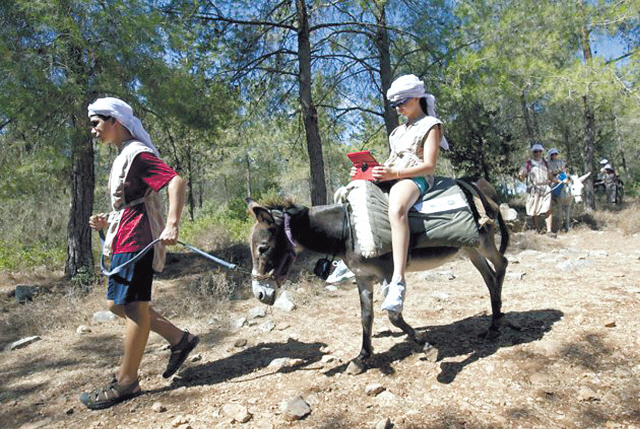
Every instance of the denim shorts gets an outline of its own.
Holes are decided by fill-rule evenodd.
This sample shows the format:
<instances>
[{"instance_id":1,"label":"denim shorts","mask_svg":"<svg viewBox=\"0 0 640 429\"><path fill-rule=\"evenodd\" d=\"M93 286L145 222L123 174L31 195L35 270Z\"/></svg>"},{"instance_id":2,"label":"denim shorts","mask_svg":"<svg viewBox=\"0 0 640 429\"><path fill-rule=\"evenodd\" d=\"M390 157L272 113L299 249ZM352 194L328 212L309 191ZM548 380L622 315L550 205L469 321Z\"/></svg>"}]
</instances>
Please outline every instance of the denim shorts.
<instances>
[{"instance_id":1,"label":"denim shorts","mask_svg":"<svg viewBox=\"0 0 640 429\"><path fill-rule=\"evenodd\" d=\"M416 177L408 178L408 180L412 180L418 188L420 193L419 197L417 199L418 201L422 199L429 189L429 185L425 177L420 176ZM378 182L374 182L383 192L388 194L392 186L396 184L399 180L390 180L392 181Z\"/></svg>"},{"instance_id":2,"label":"denim shorts","mask_svg":"<svg viewBox=\"0 0 640 429\"><path fill-rule=\"evenodd\" d=\"M117 306L139 301L150 301L153 276L154 271L152 266L154 253L152 248L138 261L126 267L118 273L108 278L108 283L107 300L112 300ZM112 268L119 266L135 257L138 252L132 252L113 255L111 263Z\"/></svg>"},{"instance_id":3,"label":"denim shorts","mask_svg":"<svg viewBox=\"0 0 640 429\"><path fill-rule=\"evenodd\" d=\"M429 188L429 186L427 182L425 177L412 177L414 178L409 178L416 184L419 189L420 193L418 200L421 200L424 195L425 195Z\"/></svg>"}]
</instances>

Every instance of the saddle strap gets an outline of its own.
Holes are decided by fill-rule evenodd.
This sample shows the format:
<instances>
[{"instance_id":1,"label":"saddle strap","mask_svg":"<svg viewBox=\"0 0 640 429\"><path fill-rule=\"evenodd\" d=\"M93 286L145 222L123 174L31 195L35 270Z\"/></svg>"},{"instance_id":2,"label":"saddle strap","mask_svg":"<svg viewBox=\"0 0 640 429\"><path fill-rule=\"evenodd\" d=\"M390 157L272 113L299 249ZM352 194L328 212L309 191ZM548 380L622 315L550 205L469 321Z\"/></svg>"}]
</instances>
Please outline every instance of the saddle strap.
<instances>
[{"instance_id":1,"label":"saddle strap","mask_svg":"<svg viewBox=\"0 0 640 429\"><path fill-rule=\"evenodd\" d=\"M494 225L494 219L489 216L486 209L485 202L480 195L480 191L472 184L464 180L456 179L455 182L461 188L467 199L479 229L486 225Z\"/></svg>"}]
</instances>

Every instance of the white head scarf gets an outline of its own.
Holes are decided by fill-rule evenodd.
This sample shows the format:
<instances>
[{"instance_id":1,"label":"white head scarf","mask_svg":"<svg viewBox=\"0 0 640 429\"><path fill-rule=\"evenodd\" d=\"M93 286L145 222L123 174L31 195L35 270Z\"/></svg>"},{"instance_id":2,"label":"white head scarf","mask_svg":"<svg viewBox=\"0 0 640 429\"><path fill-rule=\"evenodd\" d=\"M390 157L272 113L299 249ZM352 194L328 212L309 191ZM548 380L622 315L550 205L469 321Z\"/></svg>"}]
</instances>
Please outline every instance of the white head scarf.
<instances>
[{"instance_id":1,"label":"white head scarf","mask_svg":"<svg viewBox=\"0 0 640 429\"><path fill-rule=\"evenodd\" d=\"M88 106L88 114L90 117L96 115L101 115L115 118L122 125L129 130L133 137L141 142L151 149L156 156L159 156L159 152L152 142L150 136L143 126L140 120L133 115L133 111L130 105L120 99L113 97L100 98Z\"/></svg>"},{"instance_id":2,"label":"white head scarf","mask_svg":"<svg viewBox=\"0 0 640 429\"><path fill-rule=\"evenodd\" d=\"M424 89L424 82L420 80L417 76L410 74L397 78L391 85L387 92L387 99L392 103L409 98L425 98L427 106L427 115L437 118L437 115L435 109L435 97L431 94L426 93ZM438 145L447 151L449 148L448 142L443 134Z\"/></svg>"},{"instance_id":3,"label":"white head scarf","mask_svg":"<svg viewBox=\"0 0 640 429\"><path fill-rule=\"evenodd\" d=\"M549 155L547 156L553 156L551 155L559 154L559 153L558 149L554 148L550 148L552 149L549 149L547 154Z\"/></svg>"},{"instance_id":4,"label":"white head scarf","mask_svg":"<svg viewBox=\"0 0 640 429\"><path fill-rule=\"evenodd\" d=\"M544 151L544 147L540 143L536 143L531 147L531 151L533 152L536 151Z\"/></svg>"}]
</instances>

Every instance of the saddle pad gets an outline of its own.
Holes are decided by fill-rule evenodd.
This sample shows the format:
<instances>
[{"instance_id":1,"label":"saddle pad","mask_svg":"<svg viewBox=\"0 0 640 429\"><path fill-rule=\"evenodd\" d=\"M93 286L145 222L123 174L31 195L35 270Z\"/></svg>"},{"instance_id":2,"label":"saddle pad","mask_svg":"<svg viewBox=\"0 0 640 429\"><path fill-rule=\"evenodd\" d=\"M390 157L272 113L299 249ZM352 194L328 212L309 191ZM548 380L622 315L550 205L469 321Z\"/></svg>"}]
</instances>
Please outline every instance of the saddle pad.
<instances>
[{"instance_id":1,"label":"saddle pad","mask_svg":"<svg viewBox=\"0 0 640 429\"><path fill-rule=\"evenodd\" d=\"M464 194L452 178L435 177L434 185L424 197L409 213L409 221L411 232L410 247L416 248L427 247L473 247L478 244L479 234L475 219ZM367 258L380 256L391 252L391 230L388 218L388 195L372 182L357 179L338 191L335 196L336 202L349 203L352 230L354 238L356 252Z\"/></svg>"}]
</instances>

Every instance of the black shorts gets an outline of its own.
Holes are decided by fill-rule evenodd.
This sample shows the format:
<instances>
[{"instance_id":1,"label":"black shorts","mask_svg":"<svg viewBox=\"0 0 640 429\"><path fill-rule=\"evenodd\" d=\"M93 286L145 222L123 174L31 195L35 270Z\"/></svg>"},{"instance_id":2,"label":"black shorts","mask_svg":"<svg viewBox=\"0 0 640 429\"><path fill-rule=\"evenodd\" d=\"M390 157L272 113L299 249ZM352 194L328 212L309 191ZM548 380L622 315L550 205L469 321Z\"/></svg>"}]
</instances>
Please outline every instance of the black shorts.
<instances>
[{"instance_id":1,"label":"black shorts","mask_svg":"<svg viewBox=\"0 0 640 429\"><path fill-rule=\"evenodd\" d=\"M107 300L112 300L117 305L122 305L133 302L142 301L150 302L153 276L154 271L152 266L154 253L152 248L138 261L126 267L118 273L108 278L108 283ZM119 266L135 257L138 252L132 252L113 255L111 263L112 268Z\"/></svg>"}]
</instances>

